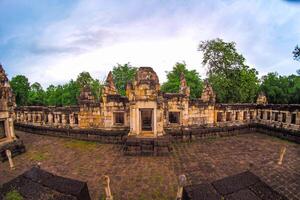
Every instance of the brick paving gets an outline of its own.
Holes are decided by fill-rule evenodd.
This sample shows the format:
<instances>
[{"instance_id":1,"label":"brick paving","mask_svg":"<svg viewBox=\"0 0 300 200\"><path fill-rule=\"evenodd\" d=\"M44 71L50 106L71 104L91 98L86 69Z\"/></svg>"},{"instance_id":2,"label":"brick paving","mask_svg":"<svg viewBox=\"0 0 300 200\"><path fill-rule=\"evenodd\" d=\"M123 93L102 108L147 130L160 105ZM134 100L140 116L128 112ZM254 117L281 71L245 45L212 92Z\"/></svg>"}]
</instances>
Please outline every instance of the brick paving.
<instances>
[{"instance_id":1,"label":"brick paving","mask_svg":"<svg viewBox=\"0 0 300 200\"><path fill-rule=\"evenodd\" d=\"M27 148L27 153L14 158L17 169L13 171L9 170L8 162L0 163L0 184L7 182L30 168L39 161L42 168L58 175L76 179L88 182L90 193L93 199L98 199L104 193L101 180L102 175L109 175L111 179L111 185L114 199L135 199L139 200L154 199L174 199L176 194L177 178L179 174L187 174L189 184L210 182L248 170L255 174L277 191L290 199L300 199L300 145L291 143L268 136L255 133L229 137L205 139L189 143L179 143L173 144L173 151L170 156L162 157L133 157L123 156L120 145L116 145L74 141L69 139L29 134L17 131L18 135L22 138ZM282 165L277 164L281 146L286 146L287 150Z\"/></svg>"}]
</instances>

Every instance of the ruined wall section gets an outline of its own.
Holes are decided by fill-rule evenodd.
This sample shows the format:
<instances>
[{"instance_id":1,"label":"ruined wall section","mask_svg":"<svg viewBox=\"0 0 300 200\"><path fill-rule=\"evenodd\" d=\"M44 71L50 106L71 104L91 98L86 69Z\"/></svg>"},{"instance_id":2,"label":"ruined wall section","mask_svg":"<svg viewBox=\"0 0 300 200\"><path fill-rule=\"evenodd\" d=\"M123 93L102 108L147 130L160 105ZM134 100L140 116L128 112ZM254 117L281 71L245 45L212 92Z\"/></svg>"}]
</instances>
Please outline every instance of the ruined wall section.
<instances>
[{"instance_id":1,"label":"ruined wall section","mask_svg":"<svg viewBox=\"0 0 300 200\"><path fill-rule=\"evenodd\" d=\"M196 99L192 100L190 100L189 107L189 112L188 117L189 115L189 121L188 125L193 127L198 126L203 126L210 127L214 125L214 104L204 102L200 100Z\"/></svg>"},{"instance_id":2,"label":"ruined wall section","mask_svg":"<svg viewBox=\"0 0 300 200\"><path fill-rule=\"evenodd\" d=\"M15 121L18 123L28 124L38 126L52 127L61 128L77 128L79 123L78 115L80 108L77 106L56 107L52 106L50 107L38 106L25 106L21 107L17 107L15 110Z\"/></svg>"},{"instance_id":3,"label":"ruined wall section","mask_svg":"<svg viewBox=\"0 0 300 200\"><path fill-rule=\"evenodd\" d=\"M164 127L173 128L175 128L183 126L188 126L189 124L189 97L184 94L175 94L167 93L163 95L164 99ZM178 120L173 122L170 118L174 115L178 116Z\"/></svg>"},{"instance_id":4,"label":"ruined wall section","mask_svg":"<svg viewBox=\"0 0 300 200\"><path fill-rule=\"evenodd\" d=\"M111 129L128 128L129 126L129 107L128 98L122 96L120 95L117 94L113 95L108 95L103 98L103 100L100 105L101 109L101 123L103 128L107 129Z\"/></svg>"},{"instance_id":5,"label":"ruined wall section","mask_svg":"<svg viewBox=\"0 0 300 200\"><path fill-rule=\"evenodd\" d=\"M257 105L257 123L277 128L283 128L285 129L299 131L300 129L300 104L264 104L266 105L262 104L261 105Z\"/></svg>"},{"instance_id":6,"label":"ruined wall section","mask_svg":"<svg viewBox=\"0 0 300 200\"><path fill-rule=\"evenodd\" d=\"M227 126L232 126L248 124L256 122L256 118L257 114L256 109L256 104L217 104L215 105L214 116L214 121L216 126L224 127Z\"/></svg>"}]
</instances>

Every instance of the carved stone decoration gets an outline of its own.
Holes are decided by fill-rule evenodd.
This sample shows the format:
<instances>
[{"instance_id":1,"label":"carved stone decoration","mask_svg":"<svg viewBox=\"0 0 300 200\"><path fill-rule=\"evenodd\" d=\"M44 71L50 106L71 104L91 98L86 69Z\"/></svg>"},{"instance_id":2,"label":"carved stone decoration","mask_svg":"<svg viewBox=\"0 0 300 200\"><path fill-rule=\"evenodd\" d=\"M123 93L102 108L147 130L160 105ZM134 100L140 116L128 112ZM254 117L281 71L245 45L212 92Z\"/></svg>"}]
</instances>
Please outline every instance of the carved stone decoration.
<instances>
[{"instance_id":1,"label":"carved stone decoration","mask_svg":"<svg viewBox=\"0 0 300 200\"><path fill-rule=\"evenodd\" d=\"M259 104L267 104L268 103L267 98L265 94L266 93L261 92L258 96L256 103Z\"/></svg>"},{"instance_id":2,"label":"carved stone decoration","mask_svg":"<svg viewBox=\"0 0 300 200\"><path fill-rule=\"evenodd\" d=\"M181 94L185 94L186 96L190 96L190 88L191 87L187 86L187 84L184 73L181 73L180 78L180 92Z\"/></svg>"},{"instance_id":3,"label":"carved stone decoration","mask_svg":"<svg viewBox=\"0 0 300 200\"><path fill-rule=\"evenodd\" d=\"M86 104L93 103L95 102L95 98L92 93L91 88L87 85L85 86L84 86L81 90L79 98L79 104Z\"/></svg>"},{"instance_id":4,"label":"carved stone decoration","mask_svg":"<svg viewBox=\"0 0 300 200\"><path fill-rule=\"evenodd\" d=\"M11 151L7 149L5 152L6 152L6 155L8 159L11 170L15 169L15 167L12 159L12 155Z\"/></svg>"},{"instance_id":5,"label":"carved stone decoration","mask_svg":"<svg viewBox=\"0 0 300 200\"><path fill-rule=\"evenodd\" d=\"M286 146L282 147L280 150L280 154L278 162L278 165L281 165L283 161L284 156L286 151Z\"/></svg>"},{"instance_id":6,"label":"carved stone decoration","mask_svg":"<svg viewBox=\"0 0 300 200\"><path fill-rule=\"evenodd\" d=\"M117 90L113 80L112 72L110 71L107 77L105 86L103 87L103 91L102 91L104 96L109 95L115 95L117 94Z\"/></svg>"},{"instance_id":7,"label":"carved stone decoration","mask_svg":"<svg viewBox=\"0 0 300 200\"><path fill-rule=\"evenodd\" d=\"M105 191L105 195L106 195L105 199L108 200L113 200L113 198L110 187L110 180L109 176L104 175L103 178L103 184Z\"/></svg>"},{"instance_id":8,"label":"carved stone decoration","mask_svg":"<svg viewBox=\"0 0 300 200\"><path fill-rule=\"evenodd\" d=\"M203 102L210 103L215 103L216 101L216 96L211 85L207 82L209 81L205 81L205 85L203 91L201 95L201 99Z\"/></svg>"},{"instance_id":9,"label":"carved stone decoration","mask_svg":"<svg viewBox=\"0 0 300 200\"><path fill-rule=\"evenodd\" d=\"M183 174L179 176L178 179L178 184L179 182L178 186L176 200L181 200L182 198L183 192L183 188L186 184L187 183L187 179L185 175Z\"/></svg>"},{"instance_id":10,"label":"carved stone decoration","mask_svg":"<svg viewBox=\"0 0 300 200\"><path fill-rule=\"evenodd\" d=\"M16 137L15 135L13 118L15 117L16 118L14 110L15 106L15 97L10 86L9 81L5 72L5 71L0 63L0 120L0 129L1 133L0 140L0 159L4 160L8 158L9 161L12 168L13 168L13 164L11 158L11 157L24 152L25 148L21 140ZM11 152L15 152L12 156Z\"/></svg>"}]
</instances>

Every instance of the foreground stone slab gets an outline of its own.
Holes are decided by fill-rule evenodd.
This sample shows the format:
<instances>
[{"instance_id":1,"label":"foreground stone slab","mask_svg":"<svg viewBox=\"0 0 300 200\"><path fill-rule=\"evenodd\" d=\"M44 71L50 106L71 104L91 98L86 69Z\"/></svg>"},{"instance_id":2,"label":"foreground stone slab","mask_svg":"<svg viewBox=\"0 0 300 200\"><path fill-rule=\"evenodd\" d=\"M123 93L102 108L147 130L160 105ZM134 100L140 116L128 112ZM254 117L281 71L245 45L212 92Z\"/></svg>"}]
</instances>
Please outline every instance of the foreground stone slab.
<instances>
[{"instance_id":1,"label":"foreground stone slab","mask_svg":"<svg viewBox=\"0 0 300 200\"><path fill-rule=\"evenodd\" d=\"M63 177L57 176L36 167L33 168L5 184L0 188L0 199L4 199L8 192L17 191L25 199L32 199L37 200L44 199L51 200L49 199L79 200L90 200L90 197L87 185L85 182L80 181Z\"/></svg>"},{"instance_id":2,"label":"foreground stone slab","mask_svg":"<svg viewBox=\"0 0 300 200\"><path fill-rule=\"evenodd\" d=\"M184 187L183 196L183 200L212 200L216 199L237 200L269 200L273 199L280 200L287 200L287 198L275 191L265 183L262 181L255 175L249 171L247 171L242 173L221 179L213 182L209 184L201 184Z\"/></svg>"},{"instance_id":3,"label":"foreground stone slab","mask_svg":"<svg viewBox=\"0 0 300 200\"><path fill-rule=\"evenodd\" d=\"M6 150L10 150L12 154L12 157L14 157L25 152L26 150L22 140L18 139L17 139L10 142L5 143L0 145L0 161L4 162L4 161L8 160L6 153Z\"/></svg>"}]
</instances>

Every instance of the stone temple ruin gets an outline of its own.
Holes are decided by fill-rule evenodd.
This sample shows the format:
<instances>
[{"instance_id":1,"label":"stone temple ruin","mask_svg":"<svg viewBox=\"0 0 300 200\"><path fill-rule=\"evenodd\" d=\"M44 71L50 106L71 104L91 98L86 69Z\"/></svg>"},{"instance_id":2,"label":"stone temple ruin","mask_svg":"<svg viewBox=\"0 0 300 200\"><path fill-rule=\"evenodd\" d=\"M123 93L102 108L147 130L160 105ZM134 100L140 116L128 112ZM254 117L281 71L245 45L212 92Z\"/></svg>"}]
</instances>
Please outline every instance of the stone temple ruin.
<instances>
[{"instance_id":1,"label":"stone temple ruin","mask_svg":"<svg viewBox=\"0 0 300 200\"><path fill-rule=\"evenodd\" d=\"M6 75L4 70L1 64L0 65L0 158L2 161L7 159L6 154L6 150L10 150L12 154L12 156L16 155L25 151L25 148L21 140L19 140L16 136L14 132L14 128L13 121L15 102L15 98L13 94Z\"/></svg>"},{"instance_id":2,"label":"stone temple ruin","mask_svg":"<svg viewBox=\"0 0 300 200\"><path fill-rule=\"evenodd\" d=\"M79 105L63 107L53 107L35 106L15 107L15 99L2 66L0 67L0 157L2 161L8 160L7 149L15 156L25 151L23 143L14 133L14 127L22 132L25 141L24 135L31 133L107 143L123 144L123 151L125 155L170 155L172 141L190 141L213 136L226 136L251 132L259 132L295 142L300 144L300 105L280 105L268 104L265 94L259 94L256 103L232 104L226 104L216 103L216 94L207 81L201 95L196 99L190 99L190 90L182 73L180 77L179 93L165 93L161 91L157 74L149 67L140 67L133 81L126 86L126 96L122 96L117 92L111 72L108 74L101 98L95 98L88 86L83 87L78 98ZM241 173L207 183L186 185L187 178L183 175L185 181L179 184L177 197L184 200L195 199L199 196L211 199L223 199L223 197L233 199L287 199L249 171ZM90 199L88 188L85 182L59 176L40 169L40 164L4 184L0 189L0 200L3 195L16 188L25 196L31 199L40 199L46 195L56 198L85 199ZM195 171L200 171L204 165L205 175L212 166L207 161L199 168L192 168L195 164L194 155L187 159L187 163L192 159L191 169L190 179ZM109 177L105 176L106 180L105 189L107 199L112 199L109 183ZM282 166L282 160L287 147L282 147L278 164ZM268 163L262 171L273 165L273 161ZM230 170L234 169L235 162L230 162ZM270 174L272 182L275 174ZM216 148L209 153L215 154ZM262 155L264 162L266 153ZM180 156L180 162L185 162ZM271 170L279 168L275 166ZM202 164L202 160L198 162Z\"/></svg>"},{"instance_id":3,"label":"stone temple ruin","mask_svg":"<svg viewBox=\"0 0 300 200\"><path fill-rule=\"evenodd\" d=\"M109 73L99 101L92 94L91 89L87 86L82 88L79 100L79 105L66 107L45 107L41 106L19 107L15 108L15 122L18 129L41 134L55 135L104 142L123 143L127 141L128 146L133 146L141 151L143 144L150 144L145 149L155 149L156 144L164 144L168 150L165 138L173 140L190 140L211 135L226 135L238 130L256 130L294 141L299 142L299 138L296 134L300 128L300 105L280 105L268 104L265 95L259 94L256 104L224 104L216 103L216 95L207 81L204 88L198 99L190 99L190 90L183 74L181 75L179 93L165 93L161 91L158 76L151 67L140 67L133 82L126 84L126 96L121 96L117 91L111 73ZM7 117L6 127L11 123Z\"/></svg>"}]
</instances>

